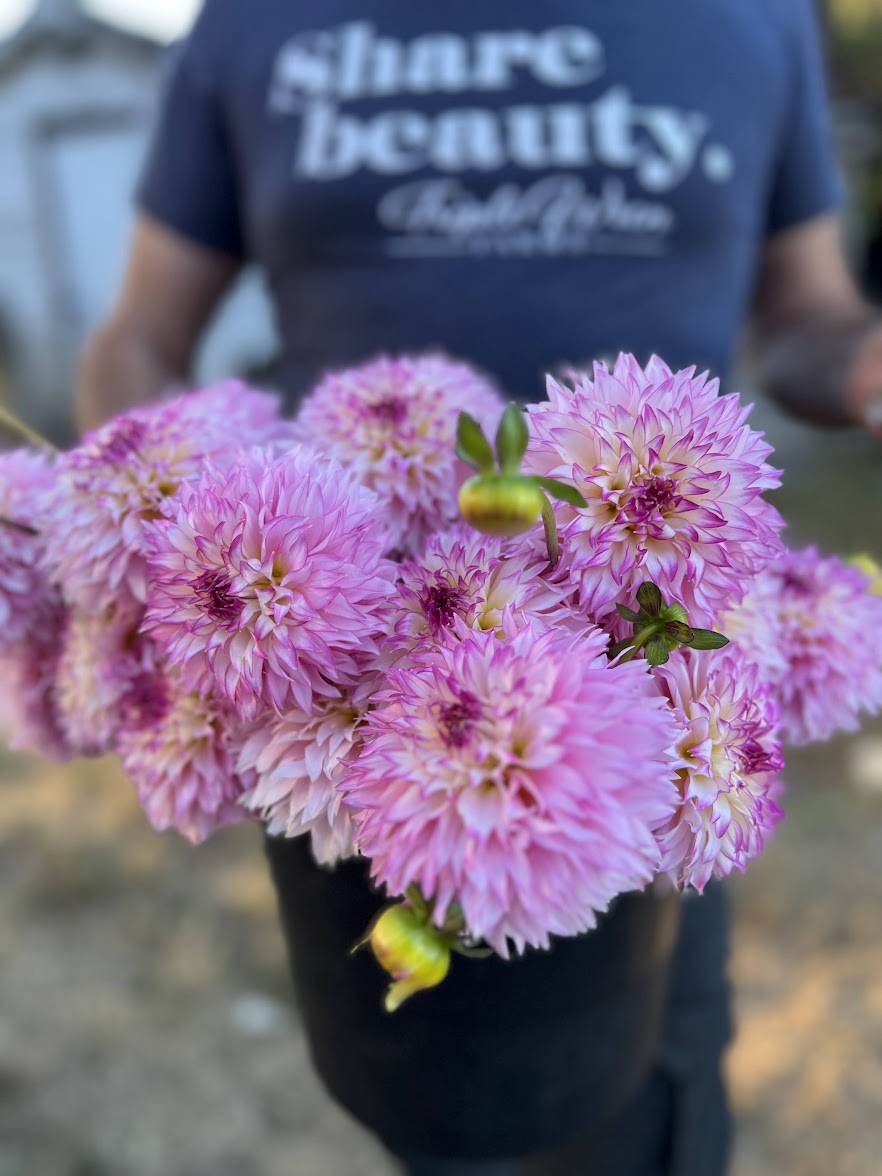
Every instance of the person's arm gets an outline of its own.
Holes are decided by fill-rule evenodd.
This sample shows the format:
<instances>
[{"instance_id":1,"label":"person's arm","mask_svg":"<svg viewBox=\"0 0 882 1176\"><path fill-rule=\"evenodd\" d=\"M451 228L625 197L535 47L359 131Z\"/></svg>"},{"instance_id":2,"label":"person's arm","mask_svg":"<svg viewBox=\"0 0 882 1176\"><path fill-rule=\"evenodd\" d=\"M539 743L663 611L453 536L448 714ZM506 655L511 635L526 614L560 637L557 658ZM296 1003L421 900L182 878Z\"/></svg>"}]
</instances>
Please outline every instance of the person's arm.
<instances>
[{"instance_id":1,"label":"person's arm","mask_svg":"<svg viewBox=\"0 0 882 1176\"><path fill-rule=\"evenodd\" d=\"M881 425L877 414L882 406L882 319L862 298L850 274L841 242L838 218L824 214L769 237L764 249L754 309L753 353L758 381L782 408L810 422L823 425Z\"/></svg>"},{"instance_id":2,"label":"person's arm","mask_svg":"<svg viewBox=\"0 0 882 1176\"><path fill-rule=\"evenodd\" d=\"M86 344L79 368L75 406L77 422L81 430L92 428L120 411L157 397L171 386L182 384L189 379L193 355L208 321L239 270L238 259L192 241L144 214L136 220L122 292L111 315Z\"/></svg>"}]
</instances>

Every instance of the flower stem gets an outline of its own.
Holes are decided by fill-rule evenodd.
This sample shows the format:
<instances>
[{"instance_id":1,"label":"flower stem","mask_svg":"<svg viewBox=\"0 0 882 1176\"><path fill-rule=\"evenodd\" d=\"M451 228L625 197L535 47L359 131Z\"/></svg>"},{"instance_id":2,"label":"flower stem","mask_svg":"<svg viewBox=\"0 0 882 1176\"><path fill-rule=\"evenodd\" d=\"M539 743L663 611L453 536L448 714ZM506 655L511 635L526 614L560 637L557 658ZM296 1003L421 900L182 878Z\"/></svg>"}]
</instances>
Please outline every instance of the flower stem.
<instances>
[{"instance_id":1,"label":"flower stem","mask_svg":"<svg viewBox=\"0 0 882 1176\"><path fill-rule=\"evenodd\" d=\"M56 447L24 421L0 404L0 426L5 427L8 431L19 435L32 444L41 448L47 449L51 452L56 452Z\"/></svg>"}]
</instances>

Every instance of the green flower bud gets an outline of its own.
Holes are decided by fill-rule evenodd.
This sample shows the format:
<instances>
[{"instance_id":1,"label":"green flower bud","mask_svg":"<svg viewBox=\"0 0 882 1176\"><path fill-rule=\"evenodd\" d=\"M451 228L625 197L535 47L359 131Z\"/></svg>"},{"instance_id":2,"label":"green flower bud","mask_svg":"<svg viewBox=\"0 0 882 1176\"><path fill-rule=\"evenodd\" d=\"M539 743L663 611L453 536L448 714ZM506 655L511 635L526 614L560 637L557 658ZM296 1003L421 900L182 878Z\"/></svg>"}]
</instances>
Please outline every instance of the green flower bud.
<instances>
[{"instance_id":1,"label":"green flower bud","mask_svg":"<svg viewBox=\"0 0 882 1176\"><path fill-rule=\"evenodd\" d=\"M500 474L477 475L465 482L459 491L459 507L464 521L482 533L497 536L514 536L530 530L539 519L545 500L542 490L533 482L523 477Z\"/></svg>"},{"instance_id":2,"label":"green flower bud","mask_svg":"<svg viewBox=\"0 0 882 1176\"><path fill-rule=\"evenodd\" d=\"M387 1012L395 1012L405 1000L415 993L438 985L444 980L449 970L451 953L449 943L442 932L409 905L398 904L385 908L375 920L366 938L377 961L394 980L385 993L384 1004Z\"/></svg>"},{"instance_id":3,"label":"green flower bud","mask_svg":"<svg viewBox=\"0 0 882 1176\"><path fill-rule=\"evenodd\" d=\"M871 595L882 595L882 569L875 559L866 553L860 553L851 558L847 562L866 575L871 580L868 590Z\"/></svg>"}]
</instances>

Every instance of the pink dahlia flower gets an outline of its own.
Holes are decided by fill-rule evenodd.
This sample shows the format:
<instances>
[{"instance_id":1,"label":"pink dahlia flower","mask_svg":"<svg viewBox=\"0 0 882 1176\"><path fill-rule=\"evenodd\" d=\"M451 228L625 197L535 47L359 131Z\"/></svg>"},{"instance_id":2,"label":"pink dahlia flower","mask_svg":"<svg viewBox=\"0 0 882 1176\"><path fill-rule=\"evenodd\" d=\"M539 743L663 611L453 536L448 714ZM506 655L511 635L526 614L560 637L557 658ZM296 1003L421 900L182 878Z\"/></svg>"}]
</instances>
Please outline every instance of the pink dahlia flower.
<instances>
[{"instance_id":1,"label":"pink dahlia flower","mask_svg":"<svg viewBox=\"0 0 882 1176\"><path fill-rule=\"evenodd\" d=\"M611 667L605 657L606 635L593 628L581 636L509 629L505 637L459 625L456 641L426 649L414 666L390 671L389 686L368 718L365 746L341 787L356 816L358 848L372 860L372 875L394 895L415 883L435 902L435 916L440 923L451 903L460 903L468 929L506 956L510 939L519 951L526 945L548 946L549 935L573 935L589 929L617 894L647 885L660 861L652 830L670 815L678 798L673 782L674 721L643 662Z\"/></svg>"},{"instance_id":2,"label":"pink dahlia flower","mask_svg":"<svg viewBox=\"0 0 882 1176\"><path fill-rule=\"evenodd\" d=\"M379 678L368 672L357 684L333 698L321 700L311 715L294 706L286 708L284 715L264 714L247 728L238 761L239 772L254 777L254 785L242 796L242 803L266 822L269 834L293 837L309 832L314 855L320 863L330 864L355 853L352 811L344 805L338 787L360 751L364 718Z\"/></svg>"},{"instance_id":3,"label":"pink dahlia flower","mask_svg":"<svg viewBox=\"0 0 882 1176\"><path fill-rule=\"evenodd\" d=\"M43 564L44 551L47 545L47 522L43 505L54 478L52 466L44 454L29 450L18 450L0 455L0 650L10 651L20 642L29 640L32 635L52 624L62 608L61 597L49 583Z\"/></svg>"},{"instance_id":4,"label":"pink dahlia flower","mask_svg":"<svg viewBox=\"0 0 882 1176\"><path fill-rule=\"evenodd\" d=\"M417 551L429 535L450 525L459 518L457 498L459 486L473 472L456 458L454 450L459 412L468 411L489 430L494 430L503 410L501 399L491 384L469 366L435 354L421 357L383 358L355 368L327 375L304 403L296 420L302 438L353 471L358 480L376 492L393 531L392 546L406 555Z\"/></svg>"},{"instance_id":5,"label":"pink dahlia flower","mask_svg":"<svg viewBox=\"0 0 882 1176\"><path fill-rule=\"evenodd\" d=\"M861 711L876 712L882 707L882 598L872 593L872 577L834 557L825 557L812 547L799 551L789 551L755 579L741 604L721 619L724 633L756 664L780 706L784 742L798 746L827 739L835 732L857 730Z\"/></svg>"},{"instance_id":6,"label":"pink dahlia flower","mask_svg":"<svg viewBox=\"0 0 882 1176\"><path fill-rule=\"evenodd\" d=\"M425 642L445 642L453 631L457 618L470 628L499 631L509 615L531 623L536 631L548 628L582 631L588 626L588 618L576 605L576 583L569 577L565 559L555 569L550 566L543 539L535 541L533 536L505 539L485 536L461 524L431 538L420 556L399 566L398 606L393 620L389 650L412 652Z\"/></svg>"},{"instance_id":7,"label":"pink dahlia flower","mask_svg":"<svg viewBox=\"0 0 882 1176\"><path fill-rule=\"evenodd\" d=\"M87 435L78 447L60 456L56 484L50 499L53 540L47 555L53 576L71 603L86 608L115 606L121 596L142 603L145 597L143 547L144 523L174 514L177 490L184 480L198 475L203 458L210 458L217 464L230 463L241 448L270 443L286 426L278 419L276 399L233 381L170 400L133 409Z\"/></svg>"},{"instance_id":8,"label":"pink dahlia flower","mask_svg":"<svg viewBox=\"0 0 882 1176\"><path fill-rule=\"evenodd\" d=\"M550 378L547 401L528 408L531 441L524 468L530 473L558 477L574 483L589 502L584 510L557 504L555 510L563 533L573 543L575 565L580 570L582 601L599 623L609 617L619 638L628 634L628 625L615 617L615 602L631 604L641 582L656 582L665 597L683 602L694 625L713 627L718 612L742 599L746 582L781 550L779 531L783 524L778 512L760 496L779 484L778 473L766 463L772 451L745 422L750 410L734 395L718 397L718 382L688 369L675 374L656 357L642 370L632 356L622 355L610 373L601 363L594 366L594 378L576 372L571 389Z\"/></svg>"},{"instance_id":9,"label":"pink dahlia flower","mask_svg":"<svg viewBox=\"0 0 882 1176\"><path fill-rule=\"evenodd\" d=\"M395 565L383 557L389 541L374 495L333 463L302 447L274 459L256 450L226 472L207 465L201 479L181 487L175 519L157 521L150 536L148 628L174 663L181 666L189 689L214 690L231 701L245 718L255 716L263 702L281 713L290 703L311 714L318 699L336 697L337 687L358 680L365 657L377 652L375 637L382 627L394 592Z\"/></svg>"},{"instance_id":10,"label":"pink dahlia flower","mask_svg":"<svg viewBox=\"0 0 882 1176\"><path fill-rule=\"evenodd\" d=\"M118 732L117 745L126 775L134 784L141 804L155 830L175 829L194 844L204 841L220 827L245 820L248 814L238 801L252 781L240 775L236 766L237 722L229 707L208 695L189 691L173 670L153 683L150 718Z\"/></svg>"},{"instance_id":11,"label":"pink dahlia flower","mask_svg":"<svg viewBox=\"0 0 882 1176\"><path fill-rule=\"evenodd\" d=\"M0 729L4 732L8 746L13 750L34 752L56 760L67 760L75 751L69 743L61 720L57 687L57 671L67 620L65 612L61 609L45 614L41 627L24 639L5 649L0 657Z\"/></svg>"},{"instance_id":12,"label":"pink dahlia flower","mask_svg":"<svg viewBox=\"0 0 882 1176\"><path fill-rule=\"evenodd\" d=\"M160 712L165 708L155 685L157 670L155 650L151 642L139 634L143 608L124 605L119 608L100 611L73 610L66 626L56 672L56 693L60 722L70 746L80 755L102 755L114 749L116 732L150 720L150 707L144 704L156 694L154 705Z\"/></svg>"},{"instance_id":13,"label":"pink dahlia flower","mask_svg":"<svg viewBox=\"0 0 882 1176\"><path fill-rule=\"evenodd\" d=\"M775 800L780 791L778 775L784 765L777 730L778 711L768 687L741 654L728 648L723 654L677 652L657 672L659 685L675 712L680 732L678 742L680 803L675 813L656 828L663 855L662 869L680 886L690 885L701 892L711 878L724 878L735 868L743 871L748 861L758 856L782 814Z\"/></svg>"}]
</instances>

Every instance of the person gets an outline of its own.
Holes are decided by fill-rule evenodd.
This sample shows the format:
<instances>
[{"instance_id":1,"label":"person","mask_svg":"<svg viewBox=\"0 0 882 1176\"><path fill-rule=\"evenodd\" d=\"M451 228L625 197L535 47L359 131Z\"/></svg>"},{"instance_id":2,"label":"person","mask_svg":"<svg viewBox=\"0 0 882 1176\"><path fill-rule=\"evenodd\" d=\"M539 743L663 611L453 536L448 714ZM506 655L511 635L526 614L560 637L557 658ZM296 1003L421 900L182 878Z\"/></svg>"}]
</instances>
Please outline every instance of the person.
<instances>
[{"instance_id":1,"label":"person","mask_svg":"<svg viewBox=\"0 0 882 1176\"><path fill-rule=\"evenodd\" d=\"M840 244L837 211L843 193L833 151L820 45L810 0L637 0L627 5L588 2L424 3L209 0L171 64L153 144L138 188L136 220L124 282L115 308L84 349L75 403L83 428L187 380L200 336L243 264L255 262L266 276L282 343L274 380L293 406L324 370L361 361L378 352L413 352L439 346L482 367L518 400L537 400L550 367L627 349L644 361L655 351L674 367L697 365L725 378L747 326L758 376L780 404L817 423L880 425L882 327L854 288ZM714 1176L726 1168L728 1120L719 1063L729 1036L725 894L713 887L704 898L685 900L664 1038L647 1085L588 1147L563 1149L542 1161L542 1172ZM514 1172L515 1164L473 1165L413 1157L411 1173Z\"/></svg>"}]
</instances>

